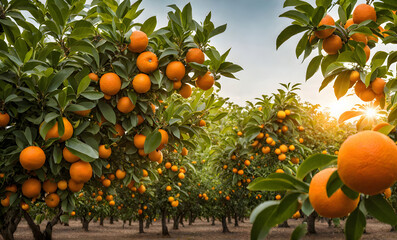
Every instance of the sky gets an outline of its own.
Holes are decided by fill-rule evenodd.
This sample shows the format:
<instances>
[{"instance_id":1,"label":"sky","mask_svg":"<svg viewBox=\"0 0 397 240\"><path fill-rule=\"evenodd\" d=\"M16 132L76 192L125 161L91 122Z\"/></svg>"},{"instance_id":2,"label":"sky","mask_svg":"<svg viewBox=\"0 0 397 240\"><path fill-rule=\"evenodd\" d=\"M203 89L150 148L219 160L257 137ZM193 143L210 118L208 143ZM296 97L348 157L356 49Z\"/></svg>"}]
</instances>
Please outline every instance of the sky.
<instances>
[{"instance_id":1,"label":"sky","mask_svg":"<svg viewBox=\"0 0 397 240\"><path fill-rule=\"evenodd\" d=\"M236 74L239 80L222 77L220 81L222 88L220 92L221 96L230 98L231 101L243 106L247 100L252 101L263 94L269 95L277 91L281 87L279 83L302 83L301 90L299 94L302 100L328 107L332 109L332 115L337 117L346 110L350 110L356 103L360 103L359 99L353 96L337 101L331 84L319 93L319 88L323 79L319 72L305 83L306 68L312 57L307 58L302 64L302 59L297 59L295 55L295 48L301 36L299 34L286 42L276 51L276 39L279 33L292 22L288 18L279 18L279 15L287 10L282 8L284 0L192 0L193 18L199 22L203 21L208 12L212 11L212 20L216 26L227 23L227 29L224 33L214 37L211 43L222 53L231 48L228 60L242 66L244 70ZM158 28L167 25L167 13L170 9L165 6L175 4L181 8L189 1L181 0L144 0L140 6L145 9L136 21L141 22L152 16L157 16Z\"/></svg>"}]
</instances>

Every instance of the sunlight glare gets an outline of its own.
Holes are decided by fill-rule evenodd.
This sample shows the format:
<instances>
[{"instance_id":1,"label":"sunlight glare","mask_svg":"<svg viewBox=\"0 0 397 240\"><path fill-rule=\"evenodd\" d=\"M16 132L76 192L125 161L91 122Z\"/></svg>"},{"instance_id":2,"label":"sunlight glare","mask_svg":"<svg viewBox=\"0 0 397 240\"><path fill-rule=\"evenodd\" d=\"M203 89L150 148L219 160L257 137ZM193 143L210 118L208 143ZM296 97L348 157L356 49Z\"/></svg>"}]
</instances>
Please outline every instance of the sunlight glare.
<instances>
[{"instance_id":1,"label":"sunlight glare","mask_svg":"<svg viewBox=\"0 0 397 240\"><path fill-rule=\"evenodd\" d=\"M365 111L366 116L370 118L375 118L377 114L377 110L373 108L367 108Z\"/></svg>"}]
</instances>

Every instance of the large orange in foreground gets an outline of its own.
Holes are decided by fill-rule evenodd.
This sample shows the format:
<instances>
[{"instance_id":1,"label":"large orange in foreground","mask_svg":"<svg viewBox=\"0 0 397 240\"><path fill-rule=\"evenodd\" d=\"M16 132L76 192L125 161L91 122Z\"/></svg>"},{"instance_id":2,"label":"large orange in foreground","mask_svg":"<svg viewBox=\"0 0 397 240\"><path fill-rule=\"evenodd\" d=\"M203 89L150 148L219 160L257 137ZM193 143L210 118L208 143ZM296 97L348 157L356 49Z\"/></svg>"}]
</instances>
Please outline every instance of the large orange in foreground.
<instances>
[{"instance_id":1,"label":"large orange in foreground","mask_svg":"<svg viewBox=\"0 0 397 240\"><path fill-rule=\"evenodd\" d=\"M78 162L73 163L70 168L70 173L71 179L77 183L83 183L87 182L91 179L93 171L91 166L90 163L82 161L78 161Z\"/></svg>"},{"instance_id":2,"label":"large orange in foreground","mask_svg":"<svg viewBox=\"0 0 397 240\"><path fill-rule=\"evenodd\" d=\"M340 178L344 184L355 191L370 195L374 195L382 192L387 188L393 185L397 179L397 146L390 138L383 134L375 131L363 131L347 138L341 146L339 151L338 160L338 171Z\"/></svg>"},{"instance_id":3,"label":"large orange in foreground","mask_svg":"<svg viewBox=\"0 0 397 240\"><path fill-rule=\"evenodd\" d=\"M29 146L22 150L21 154L20 152L19 160L23 168L27 170L36 170L40 168L44 165L46 158L46 156L44 152L40 147L34 146Z\"/></svg>"},{"instance_id":4,"label":"large orange in foreground","mask_svg":"<svg viewBox=\"0 0 397 240\"><path fill-rule=\"evenodd\" d=\"M121 80L119 76L117 74L113 73L105 73L100 79L100 88L101 90L104 94L112 96L117 94L120 91L121 87Z\"/></svg>"},{"instance_id":5,"label":"large orange in foreground","mask_svg":"<svg viewBox=\"0 0 397 240\"><path fill-rule=\"evenodd\" d=\"M340 188L330 197L327 196L326 186L330 176L337 168L328 168L317 173L312 179L309 189L309 199L311 204L318 214L324 217L331 218L335 218L347 216L351 212L357 207L359 200L359 196L357 199L353 200L346 196Z\"/></svg>"}]
</instances>

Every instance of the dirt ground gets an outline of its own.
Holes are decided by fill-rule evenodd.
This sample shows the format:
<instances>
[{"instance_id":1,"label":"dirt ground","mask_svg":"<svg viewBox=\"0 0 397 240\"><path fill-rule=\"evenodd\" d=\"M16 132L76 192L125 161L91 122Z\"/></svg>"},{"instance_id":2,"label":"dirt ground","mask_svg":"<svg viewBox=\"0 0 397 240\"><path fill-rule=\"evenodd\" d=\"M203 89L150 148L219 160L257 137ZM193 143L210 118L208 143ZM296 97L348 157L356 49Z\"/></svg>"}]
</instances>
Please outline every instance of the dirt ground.
<instances>
[{"instance_id":1,"label":"dirt ground","mask_svg":"<svg viewBox=\"0 0 397 240\"><path fill-rule=\"evenodd\" d=\"M90 223L89 232L85 232L81 227L81 223L77 221L70 221L70 227L63 226L59 224L55 226L53 233L53 239L60 240L76 239L93 240L97 240L104 239L108 240L131 239L145 240L164 239L161 235L161 223L157 220L149 229L145 229L146 234L138 234L138 223L133 223L129 227L127 223L123 229L123 222L117 221L111 226L107 220L104 226L99 226L99 223ZM243 240L241 239L249 239L251 226L248 220L244 223L240 223L240 227L234 227L234 224L229 224L229 230L233 233L223 234L221 231L221 223L217 221L215 226L211 226L211 223L204 221L197 220L192 226L185 225L185 227L180 226L179 230L173 230L171 222L168 226L171 237L165 239L186 240L212 239L216 240L227 239ZM392 239L397 239L397 232L390 232L390 226L379 222L375 220L367 220L367 233L363 235L363 239L379 240ZM318 239L322 240L329 239L345 239L341 228L329 227L326 222L317 221L316 226L317 234L307 236L303 239ZM303 220L288 220L290 228L273 228L266 239L279 240L289 239L293 229ZM27 224L23 221L19 226L15 234L15 240L27 240L34 239ZM45 225L43 223L41 227L43 229Z\"/></svg>"}]
</instances>

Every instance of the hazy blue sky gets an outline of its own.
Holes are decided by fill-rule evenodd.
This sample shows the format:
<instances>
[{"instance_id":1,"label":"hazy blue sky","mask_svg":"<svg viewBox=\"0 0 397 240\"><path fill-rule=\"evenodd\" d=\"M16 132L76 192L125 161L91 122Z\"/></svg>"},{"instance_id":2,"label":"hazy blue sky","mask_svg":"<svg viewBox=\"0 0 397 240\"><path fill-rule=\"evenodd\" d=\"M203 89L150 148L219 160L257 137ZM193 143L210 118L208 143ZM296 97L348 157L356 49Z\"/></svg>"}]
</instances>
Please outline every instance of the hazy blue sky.
<instances>
[{"instance_id":1,"label":"hazy blue sky","mask_svg":"<svg viewBox=\"0 0 397 240\"><path fill-rule=\"evenodd\" d=\"M277 17L286 10L282 8L284 0L191 0L194 20L203 21L208 12L212 11L212 19L216 26L226 23L228 24L226 32L217 36L212 40L212 44L222 52L232 48L228 59L242 66L245 70L236 74L240 81L226 78L221 78L222 88L220 94L243 106L246 100L251 100L264 94L270 94L274 92L280 87L279 83L303 83L300 95L304 100L333 108L343 106L346 110L358 102L358 97L352 96L336 104L336 99L334 95L332 86L328 86L321 93L317 92L323 79L321 74L317 74L305 83L305 73L310 58L303 63L295 57L295 47L300 36L290 39L276 51L275 44L277 36L291 21L285 18ZM146 9L136 21L142 22L150 16L156 15L158 20L158 27L164 26L167 21L167 10L166 6L173 3L181 8L189 1L175 0L171 1L165 0L144 0L140 6ZM338 14L333 14L335 18Z\"/></svg>"}]
</instances>

